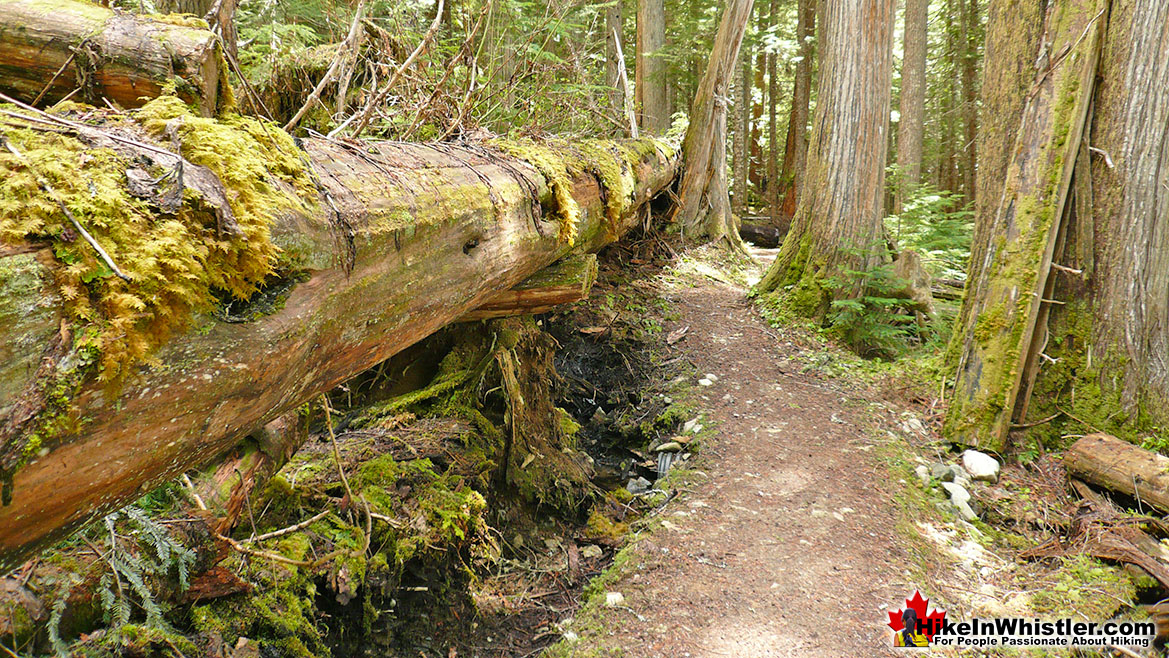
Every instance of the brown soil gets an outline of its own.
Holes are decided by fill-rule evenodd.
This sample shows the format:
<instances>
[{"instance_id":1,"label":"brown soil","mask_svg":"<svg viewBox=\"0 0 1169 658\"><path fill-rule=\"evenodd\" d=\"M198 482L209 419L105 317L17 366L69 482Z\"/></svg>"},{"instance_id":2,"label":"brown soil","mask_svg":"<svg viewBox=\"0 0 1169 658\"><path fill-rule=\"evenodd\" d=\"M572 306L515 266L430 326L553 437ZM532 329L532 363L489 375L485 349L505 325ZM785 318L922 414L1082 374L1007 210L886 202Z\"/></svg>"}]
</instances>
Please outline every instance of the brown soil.
<instances>
[{"instance_id":1,"label":"brown soil","mask_svg":"<svg viewBox=\"0 0 1169 658\"><path fill-rule=\"evenodd\" d=\"M699 390L698 402L715 435L705 440L698 466L699 481L661 509L662 527L634 545L632 567L606 589L624 595L624 604L610 608L601 633L585 633L573 654L638 656L831 657L892 655L885 611L913 591L905 569L906 551L898 546L895 530L897 510L891 495L901 484L891 483L864 422L861 392L848 390L847 382L821 380L799 373L790 360L801 348L779 341L746 300L742 288L711 282L674 291L680 318L665 328L666 332L689 326L687 337L675 346L703 372L719 376L713 385Z\"/></svg>"}]
</instances>

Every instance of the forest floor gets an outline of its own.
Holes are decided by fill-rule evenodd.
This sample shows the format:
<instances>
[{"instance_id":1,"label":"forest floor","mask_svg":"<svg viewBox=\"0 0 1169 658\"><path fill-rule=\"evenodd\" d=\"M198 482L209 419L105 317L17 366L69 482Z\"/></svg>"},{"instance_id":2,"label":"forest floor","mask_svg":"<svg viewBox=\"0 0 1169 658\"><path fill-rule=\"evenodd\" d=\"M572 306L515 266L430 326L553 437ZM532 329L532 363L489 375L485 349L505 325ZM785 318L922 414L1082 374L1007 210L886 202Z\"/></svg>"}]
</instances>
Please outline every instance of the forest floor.
<instances>
[{"instance_id":1,"label":"forest floor","mask_svg":"<svg viewBox=\"0 0 1169 658\"><path fill-rule=\"evenodd\" d=\"M872 432L872 416L863 388L801 370L808 347L781 339L747 298L745 286L700 275L670 292L674 317L664 331L689 330L675 346L712 385L695 388L695 403L711 432L679 495L660 511L658 528L628 547L604 587L609 605L618 593L623 601L600 614L604 623L579 625L580 640L566 655L691 656L873 656L892 641L883 610L897 605L915 589L904 566L909 556L897 538L899 507L893 502L905 481L891 483L881 443L889 440ZM763 262L775 253L757 250L754 256Z\"/></svg>"}]
</instances>

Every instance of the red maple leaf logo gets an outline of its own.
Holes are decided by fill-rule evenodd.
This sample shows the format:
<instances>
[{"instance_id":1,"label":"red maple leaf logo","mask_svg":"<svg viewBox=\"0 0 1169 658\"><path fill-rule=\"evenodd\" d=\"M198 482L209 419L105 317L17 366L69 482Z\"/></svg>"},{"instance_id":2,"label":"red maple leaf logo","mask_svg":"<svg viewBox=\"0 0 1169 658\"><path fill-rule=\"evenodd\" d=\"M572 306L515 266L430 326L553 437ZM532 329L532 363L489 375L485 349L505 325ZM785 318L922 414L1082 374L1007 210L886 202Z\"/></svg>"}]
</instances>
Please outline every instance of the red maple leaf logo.
<instances>
[{"instance_id":1,"label":"red maple leaf logo","mask_svg":"<svg viewBox=\"0 0 1169 658\"><path fill-rule=\"evenodd\" d=\"M913 597L905 600L906 608L900 608L895 611L888 611L889 621L888 625L895 633L904 629L902 615L905 609L912 608L916 613L919 620L923 622L921 626L922 632L931 642L936 632L940 629L946 615L946 610L933 609L927 612L929 605L929 600L922 597L919 591L915 590Z\"/></svg>"}]
</instances>

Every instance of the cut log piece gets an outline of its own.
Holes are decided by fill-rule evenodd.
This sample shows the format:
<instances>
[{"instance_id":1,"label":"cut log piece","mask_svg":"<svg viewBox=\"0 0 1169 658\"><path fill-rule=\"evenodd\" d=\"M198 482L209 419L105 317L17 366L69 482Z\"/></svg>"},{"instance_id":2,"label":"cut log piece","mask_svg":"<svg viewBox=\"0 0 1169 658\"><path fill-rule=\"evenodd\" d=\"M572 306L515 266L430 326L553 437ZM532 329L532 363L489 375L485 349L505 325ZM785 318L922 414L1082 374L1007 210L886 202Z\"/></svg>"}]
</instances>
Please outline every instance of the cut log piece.
<instances>
[{"instance_id":1,"label":"cut log piece","mask_svg":"<svg viewBox=\"0 0 1169 658\"><path fill-rule=\"evenodd\" d=\"M526 162L486 146L399 144L351 144L311 139L303 141L304 157L311 163L322 194L314 211L280 211L270 231L294 271L304 272L278 307L232 318L198 317L191 330L171 338L115 392L96 382L87 382L71 402L83 422L78 433L54 438L12 474L10 501L0 509L0 572L12 567L36 549L178 475L209 463L269 422L440 329L571 253L596 251L638 224L637 210L673 182L678 168L676 146L660 140L581 144L597 158L613 157L603 176L597 167L573 167L566 178L548 179ZM17 341L27 353L59 356L60 337L47 320L16 337L0 329L0 355ZM17 414L2 428L17 445L28 445L29 419ZM29 384L36 359L23 366ZM21 396L0 400L0 409Z\"/></svg>"},{"instance_id":2,"label":"cut log piece","mask_svg":"<svg viewBox=\"0 0 1169 658\"><path fill-rule=\"evenodd\" d=\"M205 117L214 114L220 98L221 71L217 37L208 30L113 10L94 3L69 0L6 0L0 4L0 91L30 103L36 100L49 104L67 97L101 106L105 98L124 107L137 107L160 94L164 88L173 83L176 95L199 107Z\"/></svg>"},{"instance_id":3,"label":"cut log piece","mask_svg":"<svg viewBox=\"0 0 1169 658\"><path fill-rule=\"evenodd\" d=\"M760 223L748 223L744 221L739 230L741 236L745 241L753 243L757 247L770 249L779 247L785 236L790 223L785 221L782 226L776 226Z\"/></svg>"},{"instance_id":4,"label":"cut log piece","mask_svg":"<svg viewBox=\"0 0 1169 658\"><path fill-rule=\"evenodd\" d=\"M528 315L548 312L560 305L573 303L587 298L597 275L597 259L595 254L579 254L570 256L535 274L511 289L496 294L483 305L462 317L459 321L473 321L520 315Z\"/></svg>"},{"instance_id":5,"label":"cut log piece","mask_svg":"<svg viewBox=\"0 0 1169 658\"><path fill-rule=\"evenodd\" d=\"M1064 455L1064 462L1069 474L1095 485L1133 497L1143 505L1155 507L1163 512L1169 512L1169 458L1142 448L1107 434L1099 433L1086 436L1075 442Z\"/></svg>"}]
</instances>

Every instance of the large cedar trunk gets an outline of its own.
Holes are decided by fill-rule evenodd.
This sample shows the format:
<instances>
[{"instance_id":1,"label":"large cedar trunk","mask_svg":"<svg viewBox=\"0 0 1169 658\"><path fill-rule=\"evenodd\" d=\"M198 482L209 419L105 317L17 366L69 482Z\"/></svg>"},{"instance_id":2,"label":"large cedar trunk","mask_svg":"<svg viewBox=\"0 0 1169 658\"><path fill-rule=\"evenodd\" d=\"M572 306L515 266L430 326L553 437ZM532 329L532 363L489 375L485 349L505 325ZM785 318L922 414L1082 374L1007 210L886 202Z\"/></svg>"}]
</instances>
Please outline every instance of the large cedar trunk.
<instances>
[{"instance_id":1,"label":"large cedar trunk","mask_svg":"<svg viewBox=\"0 0 1169 658\"><path fill-rule=\"evenodd\" d=\"M93 3L65 0L47 3L36 0L6 0L0 4L0 91L18 98L50 104L71 95L73 99L102 106L105 98L124 107L138 107L173 82L177 96L198 106L204 115L214 114L220 101L221 59L215 35L208 31L112 10Z\"/></svg>"},{"instance_id":2,"label":"large cedar trunk","mask_svg":"<svg viewBox=\"0 0 1169 658\"><path fill-rule=\"evenodd\" d=\"M864 270L873 262L881 232L889 119L893 8L893 0L864 0L859 2L829 1L822 24L817 107L800 195L800 205L778 256L757 288L762 292L782 291L800 314L822 316L833 294L853 297L860 291L844 289L829 291L827 280L845 268Z\"/></svg>"},{"instance_id":3,"label":"large cedar trunk","mask_svg":"<svg viewBox=\"0 0 1169 658\"><path fill-rule=\"evenodd\" d=\"M1018 16L992 11L988 43L995 48L989 52L983 94L987 119L974 245L970 264L966 299L949 352L958 374L946 425L948 436L957 441L1002 451L1012 424L1023 424L1030 415L1028 405L1048 346L1058 347L1066 338L1047 332L1049 314L1062 304L1053 290L1066 273L1060 259L1069 238L1070 219L1076 212L1070 185L1091 105L1107 11L1106 0L1067 0L1041 7L1039 2L1021 3L1024 14L1037 16L1038 31L1020 30Z\"/></svg>"},{"instance_id":4,"label":"large cedar trunk","mask_svg":"<svg viewBox=\"0 0 1169 658\"><path fill-rule=\"evenodd\" d=\"M898 186L897 209L899 213L909 187L920 182L922 161L925 100L928 0L906 0L905 10L904 49L897 143L897 155L901 179Z\"/></svg>"},{"instance_id":5,"label":"large cedar trunk","mask_svg":"<svg viewBox=\"0 0 1169 658\"><path fill-rule=\"evenodd\" d=\"M11 497L0 510L0 571L10 568L35 549L186 470L205 465L265 424L465 315L494 296L573 251L596 251L638 223L635 210L673 181L678 165L674 146L653 140L592 144L594 158L612 156L611 174L580 173L552 183L524 162L487 147L388 143L361 145L309 139L302 145L321 187L318 211L286 211L275 218L272 240L307 278L293 286L279 307L241 317L203 316L192 323L196 329L172 337L116 389L88 380L71 399L79 430L42 443L31 459L15 467L4 492ZM34 243L5 246L0 254L6 289L20 292L4 298L0 353L28 355L5 376L0 423L7 451L28 446L37 417L27 402L38 398L40 372L61 366L72 357L61 354L59 335L64 333L60 296L52 283L57 264L50 250ZM565 237L565 205L571 198L579 207L574 244ZM561 150L570 154L576 147L567 142Z\"/></svg>"},{"instance_id":6,"label":"large cedar trunk","mask_svg":"<svg viewBox=\"0 0 1169 658\"><path fill-rule=\"evenodd\" d=\"M1046 430L1054 436L1100 430L1130 439L1166 434L1169 423L1169 196L1165 186L1169 176L1169 30L1169 4L1155 0L1115 0L1101 22L1107 25L1093 102L1093 113L1075 167L1072 211L1065 220L1063 248L1056 252L1055 262L1083 273L1057 271L1051 297L1066 304L1052 306L1045 353L1056 361L1042 359L1031 400L1018 400L1015 413L1027 412L1020 422L1061 414Z\"/></svg>"}]
</instances>

